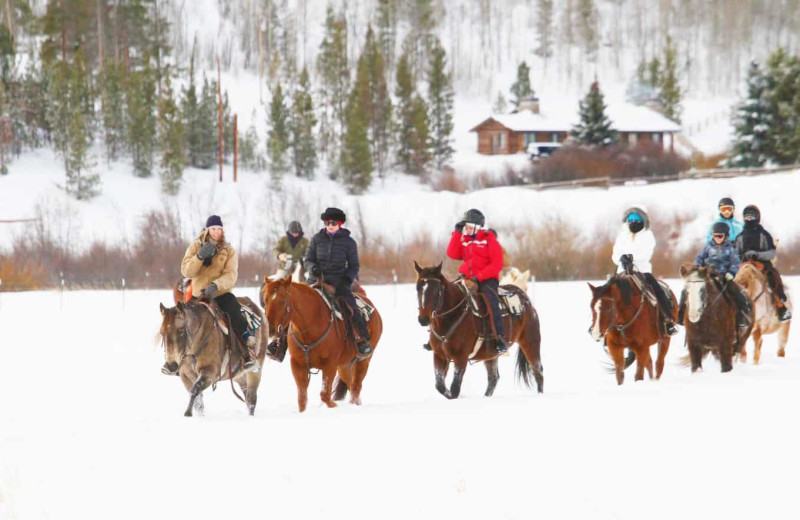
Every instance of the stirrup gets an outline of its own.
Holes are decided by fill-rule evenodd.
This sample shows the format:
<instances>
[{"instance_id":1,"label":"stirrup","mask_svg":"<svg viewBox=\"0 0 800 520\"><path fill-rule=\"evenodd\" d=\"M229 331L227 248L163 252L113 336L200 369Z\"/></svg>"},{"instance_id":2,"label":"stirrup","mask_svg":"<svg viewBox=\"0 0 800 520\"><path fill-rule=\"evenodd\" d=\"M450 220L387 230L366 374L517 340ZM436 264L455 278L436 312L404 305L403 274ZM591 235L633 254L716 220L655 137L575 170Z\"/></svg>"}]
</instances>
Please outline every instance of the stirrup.
<instances>
[{"instance_id":1,"label":"stirrup","mask_svg":"<svg viewBox=\"0 0 800 520\"><path fill-rule=\"evenodd\" d=\"M356 349L358 354L358 358L363 359L370 357L373 351L372 347L369 342L365 340L362 340L356 343Z\"/></svg>"},{"instance_id":2,"label":"stirrup","mask_svg":"<svg viewBox=\"0 0 800 520\"><path fill-rule=\"evenodd\" d=\"M428 351L432 351L432 346L431 348L430 342L426 342L422 347L423 349Z\"/></svg>"},{"instance_id":3,"label":"stirrup","mask_svg":"<svg viewBox=\"0 0 800 520\"><path fill-rule=\"evenodd\" d=\"M247 358L249 359L244 359L242 367L242 373L258 372L260 368L260 364L257 359L251 357Z\"/></svg>"},{"instance_id":4,"label":"stirrup","mask_svg":"<svg viewBox=\"0 0 800 520\"><path fill-rule=\"evenodd\" d=\"M778 315L778 317L780 322L785 322L791 320L792 316L792 315L791 311L787 308L785 307L780 308L784 310L782 314L779 310Z\"/></svg>"},{"instance_id":5,"label":"stirrup","mask_svg":"<svg viewBox=\"0 0 800 520\"><path fill-rule=\"evenodd\" d=\"M498 354L502 354L506 352L510 349L510 345L506 341L504 337L498 336L495 340L495 344L494 346L495 350Z\"/></svg>"},{"instance_id":6,"label":"stirrup","mask_svg":"<svg viewBox=\"0 0 800 520\"><path fill-rule=\"evenodd\" d=\"M666 331L669 336L673 336L679 332L675 323L666 323L665 326Z\"/></svg>"}]
</instances>

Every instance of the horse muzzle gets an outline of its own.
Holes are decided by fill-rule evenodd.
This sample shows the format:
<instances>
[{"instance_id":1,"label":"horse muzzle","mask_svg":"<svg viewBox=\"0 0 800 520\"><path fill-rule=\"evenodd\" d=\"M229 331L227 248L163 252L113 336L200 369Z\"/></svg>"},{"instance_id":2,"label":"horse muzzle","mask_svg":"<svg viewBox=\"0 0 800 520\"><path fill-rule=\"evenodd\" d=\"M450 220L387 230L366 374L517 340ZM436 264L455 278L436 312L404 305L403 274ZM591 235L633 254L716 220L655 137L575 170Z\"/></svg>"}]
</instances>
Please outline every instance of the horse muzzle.
<instances>
[{"instance_id":1,"label":"horse muzzle","mask_svg":"<svg viewBox=\"0 0 800 520\"><path fill-rule=\"evenodd\" d=\"M430 325L430 317L426 316L418 316L418 321L421 326L426 326Z\"/></svg>"},{"instance_id":2,"label":"horse muzzle","mask_svg":"<svg viewBox=\"0 0 800 520\"><path fill-rule=\"evenodd\" d=\"M178 362L168 362L170 363L165 362L161 369L162 374L167 375L178 375Z\"/></svg>"}]
</instances>

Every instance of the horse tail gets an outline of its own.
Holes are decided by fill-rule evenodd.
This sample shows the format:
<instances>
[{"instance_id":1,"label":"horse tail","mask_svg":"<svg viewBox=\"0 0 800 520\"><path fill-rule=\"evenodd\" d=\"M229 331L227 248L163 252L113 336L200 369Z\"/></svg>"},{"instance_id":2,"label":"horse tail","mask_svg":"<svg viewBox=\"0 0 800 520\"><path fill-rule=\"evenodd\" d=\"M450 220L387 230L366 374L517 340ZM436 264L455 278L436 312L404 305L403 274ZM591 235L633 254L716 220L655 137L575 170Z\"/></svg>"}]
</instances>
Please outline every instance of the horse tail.
<instances>
[{"instance_id":1,"label":"horse tail","mask_svg":"<svg viewBox=\"0 0 800 520\"><path fill-rule=\"evenodd\" d=\"M691 361L690 354L686 354L682 356L681 356L678 362L679 365L683 367L687 367L691 366Z\"/></svg>"},{"instance_id":2,"label":"horse tail","mask_svg":"<svg viewBox=\"0 0 800 520\"><path fill-rule=\"evenodd\" d=\"M635 362L636 358L635 352L631 349L628 349L628 353L625 359L624 369L626 369L630 366Z\"/></svg>"},{"instance_id":3,"label":"horse tail","mask_svg":"<svg viewBox=\"0 0 800 520\"><path fill-rule=\"evenodd\" d=\"M524 353L523 354L522 348L518 348L515 369L517 381L523 383L528 389L532 389L532 380L533 372Z\"/></svg>"},{"instance_id":4,"label":"horse tail","mask_svg":"<svg viewBox=\"0 0 800 520\"><path fill-rule=\"evenodd\" d=\"M629 348L626 358L625 356L623 371L624 370L631 366L636 360L636 356L634 352ZM616 373L616 368L613 362L606 361L604 362L605 370L609 373ZM609 356L610 359L610 353Z\"/></svg>"}]
</instances>

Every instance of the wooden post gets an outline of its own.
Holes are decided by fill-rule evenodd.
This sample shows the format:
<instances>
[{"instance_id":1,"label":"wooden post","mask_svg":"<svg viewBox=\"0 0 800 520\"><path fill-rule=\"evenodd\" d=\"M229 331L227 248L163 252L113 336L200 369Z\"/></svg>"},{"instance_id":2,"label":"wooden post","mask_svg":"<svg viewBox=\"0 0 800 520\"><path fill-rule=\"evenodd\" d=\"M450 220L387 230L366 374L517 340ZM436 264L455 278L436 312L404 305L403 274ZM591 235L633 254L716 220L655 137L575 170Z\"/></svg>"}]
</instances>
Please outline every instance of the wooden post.
<instances>
[{"instance_id":1,"label":"wooden post","mask_svg":"<svg viewBox=\"0 0 800 520\"><path fill-rule=\"evenodd\" d=\"M233 178L234 182L238 182L238 117L236 113L233 116Z\"/></svg>"},{"instance_id":2,"label":"wooden post","mask_svg":"<svg viewBox=\"0 0 800 520\"><path fill-rule=\"evenodd\" d=\"M217 56L218 76L218 128L219 146L218 150L219 166L219 181L223 182L223 157L224 153L223 130L223 114L221 90L221 72L219 55Z\"/></svg>"}]
</instances>

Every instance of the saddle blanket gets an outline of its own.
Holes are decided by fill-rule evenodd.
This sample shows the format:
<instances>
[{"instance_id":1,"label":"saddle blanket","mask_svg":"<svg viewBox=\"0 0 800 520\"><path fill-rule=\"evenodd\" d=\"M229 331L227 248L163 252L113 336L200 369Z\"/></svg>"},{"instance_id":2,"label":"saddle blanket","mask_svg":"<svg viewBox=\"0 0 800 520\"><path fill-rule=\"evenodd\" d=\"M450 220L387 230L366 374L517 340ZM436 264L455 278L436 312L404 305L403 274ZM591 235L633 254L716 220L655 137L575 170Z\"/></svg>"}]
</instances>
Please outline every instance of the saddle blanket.
<instances>
[{"instance_id":1,"label":"saddle blanket","mask_svg":"<svg viewBox=\"0 0 800 520\"><path fill-rule=\"evenodd\" d=\"M242 304L241 309L242 315L247 323L248 330L252 333L254 333L261 327L262 323L261 317L248 307ZM228 325L224 319L224 317L217 312L214 307L203 302L203 304L210 310L221 330L225 335L229 335L229 330Z\"/></svg>"},{"instance_id":2,"label":"saddle blanket","mask_svg":"<svg viewBox=\"0 0 800 520\"><path fill-rule=\"evenodd\" d=\"M523 310L523 303L518 292L507 290L501 287L498 293L501 303L501 313L504 317L510 315L516 317L522 316Z\"/></svg>"},{"instance_id":3,"label":"saddle blanket","mask_svg":"<svg viewBox=\"0 0 800 520\"><path fill-rule=\"evenodd\" d=\"M357 293L354 293L355 300L358 308L365 322L369 322L374 309L370 304ZM335 301L335 298L327 295L320 287L313 287L322 297L328 307L333 309L335 317L341 321L344 321L338 305Z\"/></svg>"}]
</instances>

